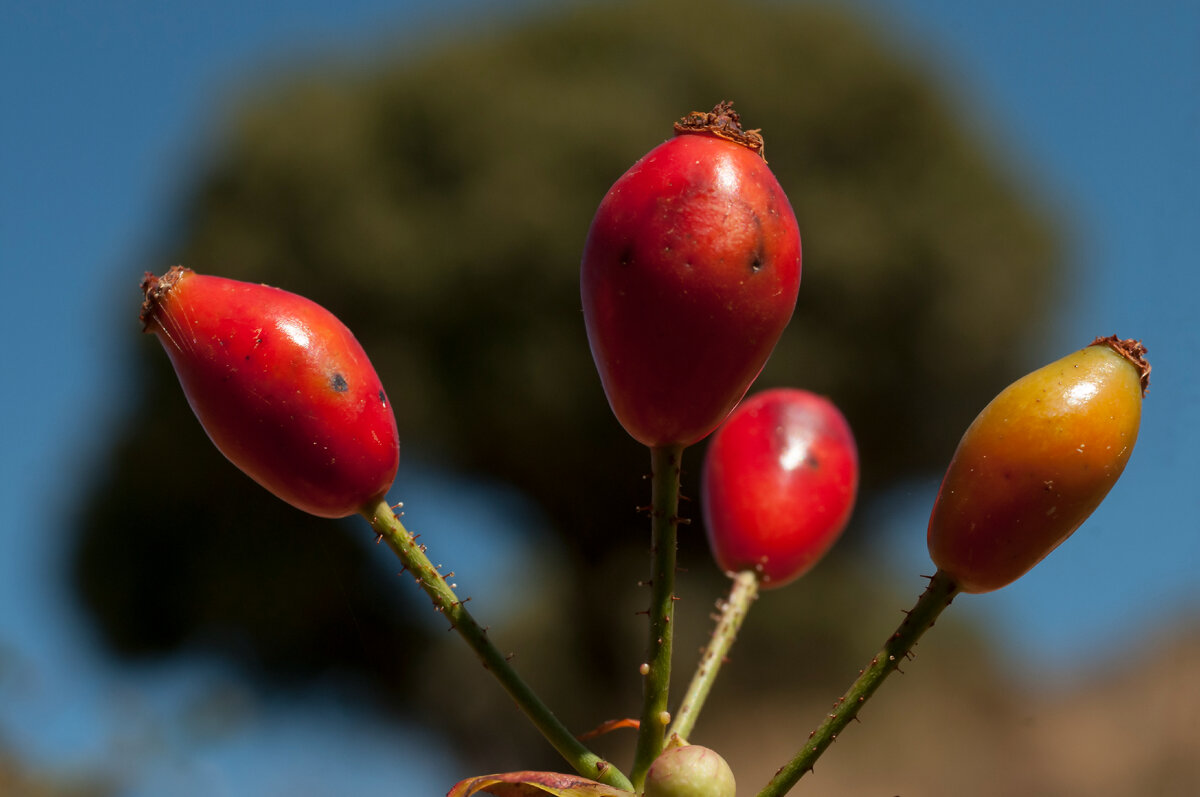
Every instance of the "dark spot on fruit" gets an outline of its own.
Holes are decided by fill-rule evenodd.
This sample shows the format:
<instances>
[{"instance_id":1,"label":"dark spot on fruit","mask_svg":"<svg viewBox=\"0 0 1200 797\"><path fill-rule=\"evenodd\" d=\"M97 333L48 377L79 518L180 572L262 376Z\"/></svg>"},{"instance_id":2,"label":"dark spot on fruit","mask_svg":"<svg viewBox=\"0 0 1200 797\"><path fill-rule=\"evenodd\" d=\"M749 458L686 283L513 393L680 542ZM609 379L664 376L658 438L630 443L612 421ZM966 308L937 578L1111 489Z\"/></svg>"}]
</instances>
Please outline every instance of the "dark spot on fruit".
<instances>
[{"instance_id":1,"label":"dark spot on fruit","mask_svg":"<svg viewBox=\"0 0 1200 797\"><path fill-rule=\"evenodd\" d=\"M761 270L764 264L764 262L760 254L757 251L752 257L750 267L752 272L757 272Z\"/></svg>"},{"instance_id":2,"label":"dark spot on fruit","mask_svg":"<svg viewBox=\"0 0 1200 797\"><path fill-rule=\"evenodd\" d=\"M812 469L818 469L820 465L820 461L814 456L808 455L805 460L805 465Z\"/></svg>"},{"instance_id":3,"label":"dark spot on fruit","mask_svg":"<svg viewBox=\"0 0 1200 797\"><path fill-rule=\"evenodd\" d=\"M627 266L625 267L632 265L634 258L634 254L631 246L625 248L621 253L619 260L621 266Z\"/></svg>"},{"instance_id":4,"label":"dark spot on fruit","mask_svg":"<svg viewBox=\"0 0 1200 797\"><path fill-rule=\"evenodd\" d=\"M387 400L384 392L381 388L378 393L378 396L383 406L387 407Z\"/></svg>"},{"instance_id":5,"label":"dark spot on fruit","mask_svg":"<svg viewBox=\"0 0 1200 797\"><path fill-rule=\"evenodd\" d=\"M348 390L348 384L343 375L339 373L335 373L331 379L331 386L335 392L344 392Z\"/></svg>"}]
</instances>

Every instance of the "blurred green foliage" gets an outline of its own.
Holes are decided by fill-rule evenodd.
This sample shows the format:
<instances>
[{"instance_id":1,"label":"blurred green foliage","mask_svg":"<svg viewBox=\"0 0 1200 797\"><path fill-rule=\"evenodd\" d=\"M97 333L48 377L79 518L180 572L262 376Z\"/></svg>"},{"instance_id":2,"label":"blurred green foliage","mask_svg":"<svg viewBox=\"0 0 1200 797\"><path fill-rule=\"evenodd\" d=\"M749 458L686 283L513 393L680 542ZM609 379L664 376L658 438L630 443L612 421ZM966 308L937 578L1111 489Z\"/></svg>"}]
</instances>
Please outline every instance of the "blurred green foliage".
<instances>
[{"instance_id":1,"label":"blurred green foliage","mask_svg":"<svg viewBox=\"0 0 1200 797\"><path fill-rule=\"evenodd\" d=\"M845 411L859 439L864 498L901 478L939 471L973 414L1020 369L1060 280L1056 235L1050 224L946 98L930 67L889 46L883 33L844 13L806 4L661 1L570 5L424 44L403 36L381 61L305 68L248 89L219 131L171 234L144 267L160 273L177 261L204 272L278 285L323 303L348 323L369 351L394 401L406 461L434 462L511 484L537 502L565 541L568 572L550 579L564 594L500 643L528 652L519 662L569 722L598 723L632 689L642 630L630 612L639 607L647 524L632 508L646 502L648 457L612 419L588 353L578 294L578 261L592 213L606 189L636 158L670 135L674 119L732 98L748 126L763 128L769 163L792 200L804 241L804 274L795 318L756 387L789 384L828 393ZM495 733L496 723L518 723L507 701L457 646L451 653L401 609L419 602L411 585L372 568L361 522L342 534L271 499L220 458L198 430L159 346L130 334L145 381L132 424L114 433L107 470L82 496L74 575L79 593L109 647L139 657L184 649L216 650L277 685L341 672L369 684L371 698L405 711L435 707L446 726L490 748L542 743L531 736ZM841 641L806 607L749 622L738 654L750 662L818 644L834 661ZM689 579L714 596L724 587L706 558L699 521L683 543ZM840 580L842 597L871 582L841 557L803 593ZM687 451L684 493L693 495L703 446ZM415 691L410 683L434 670L465 673ZM856 659L880 640L849 642ZM433 550L438 530L423 529Z\"/></svg>"}]
</instances>

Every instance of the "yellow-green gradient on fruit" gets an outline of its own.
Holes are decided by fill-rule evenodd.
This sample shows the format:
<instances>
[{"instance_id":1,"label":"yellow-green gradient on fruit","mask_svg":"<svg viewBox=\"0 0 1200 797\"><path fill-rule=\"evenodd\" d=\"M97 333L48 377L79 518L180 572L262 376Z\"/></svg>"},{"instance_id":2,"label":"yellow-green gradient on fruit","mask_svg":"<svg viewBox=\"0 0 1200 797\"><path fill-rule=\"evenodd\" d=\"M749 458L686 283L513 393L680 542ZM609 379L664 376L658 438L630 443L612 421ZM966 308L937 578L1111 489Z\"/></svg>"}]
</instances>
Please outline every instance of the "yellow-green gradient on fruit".
<instances>
[{"instance_id":1,"label":"yellow-green gradient on fruit","mask_svg":"<svg viewBox=\"0 0 1200 797\"><path fill-rule=\"evenodd\" d=\"M1137 438L1142 402L1150 370L1140 343L1111 336L1039 369L1014 382L987 405L964 434L953 457L935 501L928 528L928 546L933 562L953 579L960 590L976 594L1001 588L1020 577L1058 546L1095 510L1123 471Z\"/></svg>"}]
</instances>

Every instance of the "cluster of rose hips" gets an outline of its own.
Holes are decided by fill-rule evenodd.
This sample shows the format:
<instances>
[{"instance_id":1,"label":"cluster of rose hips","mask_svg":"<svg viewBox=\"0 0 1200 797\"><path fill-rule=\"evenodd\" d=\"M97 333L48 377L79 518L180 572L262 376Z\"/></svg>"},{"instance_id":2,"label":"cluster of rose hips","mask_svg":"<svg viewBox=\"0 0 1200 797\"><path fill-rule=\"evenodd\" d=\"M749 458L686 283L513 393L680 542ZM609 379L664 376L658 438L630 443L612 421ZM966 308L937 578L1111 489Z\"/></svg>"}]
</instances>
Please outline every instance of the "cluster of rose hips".
<instances>
[{"instance_id":1,"label":"cluster of rose hips","mask_svg":"<svg viewBox=\"0 0 1200 797\"><path fill-rule=\"evenodd\" d=\"M482 793L670 797L734 797L734 776L719 754L686 742L713 680L758 590L782 587L810 570L838 538L851 515L858 484L858 456L851 429L833 402L802 389L775 389L744 399L793 314L801 273L801 240L790 202L765 163L759 132L744 130L729 103L706 113L691 113L674 126L676 135L638 160L603 197L587 237L581 267L581 293L588 340L608 401L621 425L651 452L652 591L641 717L609 724L639 728L630 774L595 755L544 706L489 640L386 502L400 460L397 425L386 392L362 348L348 329L320 305L280 289L198 274L176 265L161 277L146 275L141 320L163 342L192 408L214 444L230 461L281 500L320 517L362 514L543 735L580 774L520 772L466 779L452 788L451 797ZM1149 370L1140 343L1111 336L1031 373L1000 392L967 429L950 463L930 516L927 545L937 570L918 603L825 720L759 795L783 795L804 774L957 593L994 591L1020 577L1068 537L1095 509L1123 471L1136 439ZM702 511L714 559L733 581L729 597L687 692L671 715L669 703L680 463L684 449L712 434L702 474Z\"/></svg>"}]
</instances>

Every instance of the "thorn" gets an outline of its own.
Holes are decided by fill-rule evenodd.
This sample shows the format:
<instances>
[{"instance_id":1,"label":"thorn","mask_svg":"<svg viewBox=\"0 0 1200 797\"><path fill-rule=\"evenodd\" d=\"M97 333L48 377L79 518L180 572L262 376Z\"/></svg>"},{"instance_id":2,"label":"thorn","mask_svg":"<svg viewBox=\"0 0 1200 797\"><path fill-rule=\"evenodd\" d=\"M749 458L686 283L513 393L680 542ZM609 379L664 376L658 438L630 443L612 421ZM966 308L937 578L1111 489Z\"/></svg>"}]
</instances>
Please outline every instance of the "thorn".
<instances>
[{"instance_id":1,"label":"thorn","mask_svg":"<svg viewBox=\"0 0 1200 797\"><path fill-rule=\"evenodd\" d=\"M649 613L649 609L645 609L647 610L641 610L634 612L635 616L645 615L648 616L650 612Z\"/></svg>"},{"instance_id":2,"label":"thorn","mask_svg":"<svg viewBox=\"0 0 1200 797\"><path fill-rule=\"evenodd\" d=\"M377 544L381 543L384 538L384 536L382 533L378 533L375 540L376 544Z\"/></svg>"},{"instance_id":3,"label":"thorn","mask_svg":"<svg viewBox=\"0 0 1200 797\"><path fill-rule=\"evenodd\" d=\"M505 657L505 661L511 661L515 656L515 652L511 652Z\"/></svg>"},{"instance_id":4,"label":"thorn","mask_svg":"<svg viewBox=\"0 0 1200 797\"><path fill-rule=\"evenodd\" d=\"M391 506L390 508L394 511L403 507L405 503L401 502L397 502L397 503Z\"/></svg>"}]
</instances>

